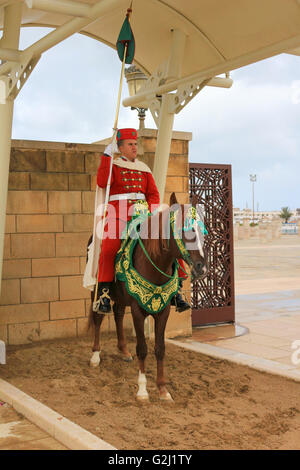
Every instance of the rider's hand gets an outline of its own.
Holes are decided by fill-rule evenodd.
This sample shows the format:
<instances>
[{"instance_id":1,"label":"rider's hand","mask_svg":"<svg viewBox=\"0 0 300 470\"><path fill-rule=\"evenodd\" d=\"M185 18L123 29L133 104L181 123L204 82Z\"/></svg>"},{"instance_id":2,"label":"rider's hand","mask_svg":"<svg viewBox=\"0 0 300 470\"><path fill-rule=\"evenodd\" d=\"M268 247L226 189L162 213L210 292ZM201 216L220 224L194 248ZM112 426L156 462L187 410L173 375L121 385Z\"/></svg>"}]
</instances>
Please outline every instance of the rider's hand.
<instances>
[{"instance_id":1,"label":"rider's hand","mask_svg":"<svg viewBox=\"0 0 300 470\"><path fill-rule=\"evenodd\" d=\"M115 139L114 138L113 142L112 142L105 148L104 153L105 154L111 157L114 156L112 155L119 152Z\"/></svg>"}]
</instances>

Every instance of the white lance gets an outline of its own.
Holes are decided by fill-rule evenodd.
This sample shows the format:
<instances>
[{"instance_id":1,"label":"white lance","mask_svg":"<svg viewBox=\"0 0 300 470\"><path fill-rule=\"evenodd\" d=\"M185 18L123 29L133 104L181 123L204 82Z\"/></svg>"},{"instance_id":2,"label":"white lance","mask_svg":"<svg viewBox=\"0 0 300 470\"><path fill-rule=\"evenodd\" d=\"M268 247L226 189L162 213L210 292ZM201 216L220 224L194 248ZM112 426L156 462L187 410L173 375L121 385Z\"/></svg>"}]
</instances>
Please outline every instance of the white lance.
<instances>
[{"instance_id":1,"label":"white lance","mask_svg":"<svg viewBox=\"0 0 300 470\"><path fill-rule=\"evenodd\" d=\"M96 283L95 288L94 299L92 308L94 312L98 311L101 299L97 300L98 288L99 261L100 259L102 242L103 238L106 218L109 198L111 181L113 161L113 151L112 153L110 164L109 174L105 197L103 219L102 217L101 228L100 245L99 256L97 266ZM121 94L124 75L125 63L127 51L127 42L125 45L120 80L118 97L116 114L114 126L113 128L114 132L110 142L113 150L115 145L117 129L118 119L120 107Z\"/></svg>"}]
</instances>

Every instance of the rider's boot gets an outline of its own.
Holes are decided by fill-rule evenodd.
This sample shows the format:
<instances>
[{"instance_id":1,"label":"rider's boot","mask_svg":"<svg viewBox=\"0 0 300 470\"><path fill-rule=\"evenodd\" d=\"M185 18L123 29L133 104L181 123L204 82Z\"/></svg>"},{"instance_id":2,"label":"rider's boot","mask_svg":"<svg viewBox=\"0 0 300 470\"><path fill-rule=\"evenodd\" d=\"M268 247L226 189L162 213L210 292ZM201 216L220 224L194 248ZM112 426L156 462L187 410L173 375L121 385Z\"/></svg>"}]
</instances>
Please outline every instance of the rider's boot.
<instances>
[{"instance_id":1,"label":"rider's boot","mask_svg":"<svg viewBox=\"0 0 300 470\"><path fill-rule=\"evenodd\" d=\"M111 284L110 282L98 282L98 287L97 300L99 305L97 305L97 312L103 314L107 314L111 312L112 311L111 306L110 290Z\"/></svg>"},{"instance_id":2,"label":"rider's boot","mask_svg":"<svg viewBox=\"0 0 300 470\"><path fill-rule=\"evenodd\" d=\"M173 297L171 301L171 305L176 306L176 311L180 312L180 313L187 310L191 308L191 306L182 298L181 291L183 284L182 280L180 278L179 283L179 290L177 294Z\"/></svg>"}]
</instances>

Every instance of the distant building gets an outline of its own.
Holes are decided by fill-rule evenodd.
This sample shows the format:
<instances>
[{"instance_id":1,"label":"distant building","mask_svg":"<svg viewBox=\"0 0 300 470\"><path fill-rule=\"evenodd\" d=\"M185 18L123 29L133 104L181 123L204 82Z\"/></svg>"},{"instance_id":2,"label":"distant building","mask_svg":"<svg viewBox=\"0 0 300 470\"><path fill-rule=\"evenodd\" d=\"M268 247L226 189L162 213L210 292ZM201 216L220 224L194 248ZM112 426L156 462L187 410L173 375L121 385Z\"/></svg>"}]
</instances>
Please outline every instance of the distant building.
<instances>
[{"instance_id":1,"label":"distant building","mask_svg":"<svg viewBox=\"0 0 300 470\"><path fill-rule=\"evenodd\" d=\"M281 210L277 211L254 211L254 223L261 222L266 222L274 220L281 220L280 217ZM233 217L235 223L239 222L242 223L244 219L248 219L252 220L253 215L252 210L248 208L244 209L237 208L233 208ZM299 209L291 210L292 214L290 221L291 222L300 218L300 207Z\"/></svg>"}]
</instances>

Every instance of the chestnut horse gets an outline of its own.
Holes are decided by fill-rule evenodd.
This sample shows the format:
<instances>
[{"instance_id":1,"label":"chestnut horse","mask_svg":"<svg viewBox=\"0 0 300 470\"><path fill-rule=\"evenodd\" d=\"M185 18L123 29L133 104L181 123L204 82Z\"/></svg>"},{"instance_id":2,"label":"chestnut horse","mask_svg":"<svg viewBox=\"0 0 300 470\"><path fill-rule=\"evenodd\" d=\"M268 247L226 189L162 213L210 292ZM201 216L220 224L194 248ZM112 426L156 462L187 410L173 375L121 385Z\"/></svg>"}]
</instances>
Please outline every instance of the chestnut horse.
<instances>
[{"instance_id":1,"label":"chestnut horse","mask_svg":"<svg viewBox=\"0 0 300 470\"><path fill-rule=\"evenodd\" d=\"M165 210L169 212L167 219L164 211L158 212L150 217L152 224L159 228L159 239L144 237L143 242L145 248L152 261L152 264L138 242L133 253L133 266L145 279L158 286L167 283L165 274L171 276L174 261L183 257L175 240L173 231L169 230L169 240L163 239L163 224L166 219L170 222L170 209L179 208L180 220L175 223L184 228L184 211L183 206L178 204L175 193L171 193L170 206ZM127 347L123 326L123 320L126 306L130 306L136 335L136 353L139 363L139 370L137 400L146 401L149 397L146 387L145 364L147 353L147 346L144 333L144 322L149 313L140 306L135 298L127 292L125 282L116 280L113 284L111 291L111 297L114 302L113 309L117 335L117 347L122 358L126 361L132 361L132 357ZM160 399L172 402L172 398L166 387L166 383L164 375L165 336L165 330L170 311L170 303L162 310L152 315L155 326L155 354L157 362L157 384ZM188 256L186 260L190 266L193 279L201 279L207 274L206 257L203 246L203 238L197 232L199 227L190 228L182 231L181 239L185 246L190 243L193 249L187 249ZM91 304L90 310L89 325L94 324L95 330L94 344L92 349L93 353L90 363L91 366L98 366L100 362L100 327L105 315L93 312ZM150 235L151 228L148 223L146 229ZM192 206L195 207L197 201L192 199ZM94 291L90 296L93 303Z\"/></svg>"}]
</instances>

